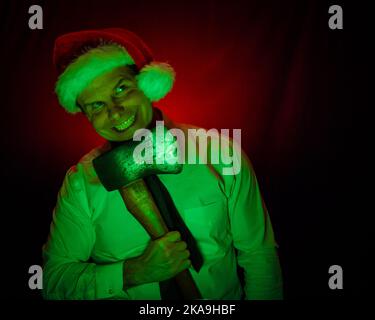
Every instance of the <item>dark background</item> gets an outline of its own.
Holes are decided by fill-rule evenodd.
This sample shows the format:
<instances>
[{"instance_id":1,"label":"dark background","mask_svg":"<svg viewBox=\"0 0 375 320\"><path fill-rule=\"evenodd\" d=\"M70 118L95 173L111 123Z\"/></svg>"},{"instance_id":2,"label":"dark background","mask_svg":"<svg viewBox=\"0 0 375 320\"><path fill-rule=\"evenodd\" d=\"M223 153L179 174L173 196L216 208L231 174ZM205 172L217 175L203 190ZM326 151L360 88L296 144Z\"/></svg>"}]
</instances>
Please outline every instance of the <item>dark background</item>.
<instances>
[{"instance_id":1,"label":"dark background","mask_svg":"<svg viewBox=\"0 0 375 320\"><path fill-rule=\"evenodd\" d=\"M364 297L370 271L368 263L370 234L368 217L371 213L367 201L372 196L366 183L369 179L368 154L371 145L367 95L371 89L367 76L370 42L369 31L371 10L366 3L335 1L121 1L77 1L1 1L1 120L2 242L3 295L9 298L40 299L39 293L28 288L28 268L34 264L41 264L41 248L47 237L56 196L67 169L101 141L81 115L71 117L59 107L53 92L56 74L52 64L53 40L60 34L89 28L123 27L138 33L156 54L156 58L173 65L177 73L175 89L157 105L176 121L211 128L242 128L242 146L252 161L274 226L284 275L285 299ZM335 264L342 265L344 272L344 290L331 291L328 287L328 267ZM342 5L344 13L344 30L329 30L328 25L328 7L333 4ZM33 4L41 5L44 13L44 30L28 29L28 8Z\"/></svg>"}]
</instances>

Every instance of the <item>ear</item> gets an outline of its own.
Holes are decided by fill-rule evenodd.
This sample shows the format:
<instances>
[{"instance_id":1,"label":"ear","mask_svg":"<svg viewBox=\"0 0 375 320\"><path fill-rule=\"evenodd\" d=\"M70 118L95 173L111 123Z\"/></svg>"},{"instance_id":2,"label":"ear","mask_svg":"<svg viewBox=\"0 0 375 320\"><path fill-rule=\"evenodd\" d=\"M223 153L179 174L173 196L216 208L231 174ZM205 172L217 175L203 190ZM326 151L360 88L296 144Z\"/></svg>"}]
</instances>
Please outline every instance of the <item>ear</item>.
<instances>
[{"instance_id":1,"label":"ear","mask_svg":"<svg viewBox=\"0 0 375 320\"><path fill-rule=\"evenodd\" d=\"M173 86L175 78L175 73L173 69L169 64L165 63L152 62L141 69L140 73L136 77L138 83L138 87L152 102L157 101L166 96L171 90Z\"/></svg>"}]
</instances>

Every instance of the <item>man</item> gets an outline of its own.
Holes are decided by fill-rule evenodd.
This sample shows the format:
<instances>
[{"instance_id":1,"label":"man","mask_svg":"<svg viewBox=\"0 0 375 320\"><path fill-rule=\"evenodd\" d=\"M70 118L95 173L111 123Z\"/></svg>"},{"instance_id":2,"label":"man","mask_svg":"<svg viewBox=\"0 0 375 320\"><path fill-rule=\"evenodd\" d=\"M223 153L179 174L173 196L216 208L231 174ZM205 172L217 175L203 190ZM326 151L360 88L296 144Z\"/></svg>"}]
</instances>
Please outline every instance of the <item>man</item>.
<instances>
[{"instance_id":1,"label":"man","mask_svg":"<svg viewBox=\"0 0 375 320\"><path fill-rule=\"evenodd\" d=\"M176 229L153 241L145 230L126 208L118 191L107 192L99 180L92 163L93 159L121 143L132 139L135 132L139 129L152 127L156 120L163 120L168 128L180 128L186 135L186 139L190 139L188 132L189 126L176 125L151 104L164 97L173 87L174 72L170 65L155 62L147 46L133 33L120 29L106 29L77 32L63 35L55 42L54 61L60 73L55 89L60 103L69 113L83 112L97 133L109 142L93 150L68 171L59 194L53 217L49 239L43 248L44 266L44 297L48 299L161 299L160 283L172 278L183 270L189 269L203 299L282 299L282 280L271 223L261 197L254 172L245 155L240 153L241 166L239 174L223 175L224 164L184 164L180 174L157 175L169 194L182 219L196 241L199 252L203 259L203 264L198 271L192 268L191 249ZM244 270L244 280L242 285L237 272L237 265Z\"/></svg>"}]
</instances>

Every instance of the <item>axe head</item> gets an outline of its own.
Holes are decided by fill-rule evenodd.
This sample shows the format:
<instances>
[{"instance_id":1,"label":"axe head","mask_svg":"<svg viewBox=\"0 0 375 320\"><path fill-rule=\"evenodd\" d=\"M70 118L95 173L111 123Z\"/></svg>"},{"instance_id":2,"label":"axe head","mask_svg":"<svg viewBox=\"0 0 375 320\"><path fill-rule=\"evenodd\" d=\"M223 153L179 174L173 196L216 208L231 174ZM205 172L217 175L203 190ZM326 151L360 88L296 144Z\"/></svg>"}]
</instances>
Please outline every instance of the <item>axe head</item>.
<instances>
[{"instance_id":1,"label":"axe head","mask_svg":"<svg viewBox=\"0 0 375 320\"><path fill-rule=\"evenodd\" d=\"M107 152L94 159L93 164L95 170L101 182L108 192L125 187L135 181L154 174L176 174L181 172L182 168L181 154L175 137L163 126L158 125L151 130L145 129L141 130L132 140L126 141Z\"/></svg>"}]
</instances>

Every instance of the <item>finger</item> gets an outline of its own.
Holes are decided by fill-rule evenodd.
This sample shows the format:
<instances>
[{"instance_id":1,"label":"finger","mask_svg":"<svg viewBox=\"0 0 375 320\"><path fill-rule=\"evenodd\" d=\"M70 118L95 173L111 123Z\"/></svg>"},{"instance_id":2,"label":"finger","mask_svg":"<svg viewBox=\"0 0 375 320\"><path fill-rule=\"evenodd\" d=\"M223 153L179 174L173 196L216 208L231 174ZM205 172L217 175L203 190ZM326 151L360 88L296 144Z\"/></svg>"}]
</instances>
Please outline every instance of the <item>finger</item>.
<instances>
[{"instance_id":1,"label":"finger","mask_svg":"<svg viewBox=\"0 0 375 320\"><path fill-rule=\"evenodd\" d=\"M185 251L173 251L172 256L176 261L182 261L188 259L189 255L190 257L190 252L187 250L183 250Z\"/></svg>"},{"instance_id":2,"label":"finger","mask_svg":"<svg viewBox=\"0 0 375 320\"><path fill-rule=\"evenodd\" d=\"M181 258L184 260L189 258L190 257L190 253L189 250L185 250L181 252Z\"/></svg>"},{"instance_id":3,"label":"finger","mask_svg":"<svg viewBox=\"0 0 375 320\"><path fill-rule=\"evenodd\" d=\"M190 268L192 264L191 265L191 260L189 259L187 260L185 260L181 265L181 271L186 269Z\"/></svg>"},{"instance_id":4,"label":"finger","mask_svg":"<svg viewBox=\"0 0 375 320\"><path fill-rule=\"evenodd\" d=\"M177 231L170 231L172 232L168 232L164 237L167 241L174 242L181 240L181 236L179 232Z\"/></svg>"},{"instance_id":5,"label":"finger","mask_svg":"<svg viewBox=\"0 0 375 320\"><path fill-rule=\"evenodd\" d=\"M174 247L173 249L177 251L184 251L187 247L187 246L186 242L182 241L177 241L179 242L175 242Z\"/></svg>"}]
</instances>

